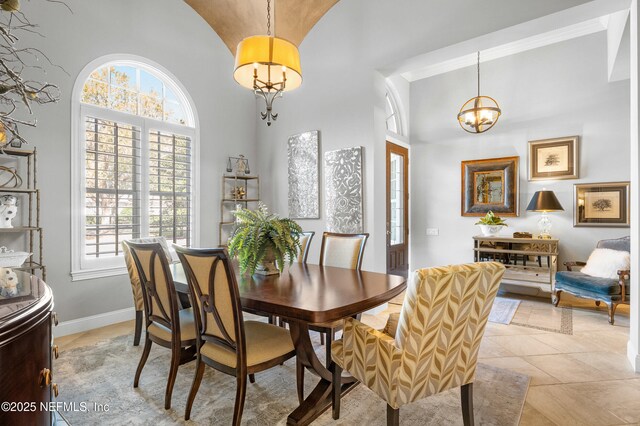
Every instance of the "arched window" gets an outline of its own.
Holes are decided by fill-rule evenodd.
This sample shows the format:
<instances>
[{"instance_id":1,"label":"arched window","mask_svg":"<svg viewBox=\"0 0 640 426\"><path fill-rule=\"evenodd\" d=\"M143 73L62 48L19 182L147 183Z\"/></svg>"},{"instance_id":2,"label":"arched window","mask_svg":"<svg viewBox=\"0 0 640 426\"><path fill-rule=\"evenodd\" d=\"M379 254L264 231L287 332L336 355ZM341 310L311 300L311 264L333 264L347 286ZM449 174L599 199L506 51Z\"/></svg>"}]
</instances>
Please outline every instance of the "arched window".
<instances>
[{"instance_id":1,"label":"arched window","mask_svg":"<svg viewBox=\"0 0 640 426\"><path fill-rule=\"evenodd\" d=\"M74 158L73 173L74 201L72 275L74 280L123 273L121 241L148 236L164 236L168 241L190 246L194 239L195 186L194 155L197 131L193 109L186 93L168 72L144 59L127 57L102 61L96 66L88 66L79 76L74 89Z\"/></svg>"},{"instance_id":2,"label":"arched window","mask_svg":"<svg viewBox=\"0 0 640 426\"><path fill-rule=\"evenodd\" d=\"M400 117L397 106L395 100L388 91L385 96L386 127L388 131L401 135L402 131Z\"/></svg>"}]
</instances>

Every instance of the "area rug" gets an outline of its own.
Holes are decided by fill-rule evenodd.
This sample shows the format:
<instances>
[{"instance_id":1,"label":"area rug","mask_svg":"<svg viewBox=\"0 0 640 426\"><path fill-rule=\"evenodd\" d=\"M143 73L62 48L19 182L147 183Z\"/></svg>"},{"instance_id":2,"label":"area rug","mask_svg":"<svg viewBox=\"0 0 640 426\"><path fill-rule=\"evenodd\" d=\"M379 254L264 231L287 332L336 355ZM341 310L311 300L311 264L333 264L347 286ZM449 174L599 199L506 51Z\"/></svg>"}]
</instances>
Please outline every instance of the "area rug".
<instances>
[{"instance_id":1,"label":"area rug","mask_svg":"<svg viewBox=\"0 0 640 426\"><path fill-rule=\"evenodd\" d=\"M488 321L507 325L510 324L520 304L520 300L501 298L503 297L496 297L493 304L491 311L489 315Z\"/></svg>"},{"instance_id":2,"label":"area rug","mask_svg":"<svg viewBox=\"0 0 640 426\"><path fill-rule=\"evenodd\" d=\"M169 363L169 350L154 345L141 377L139 389L132 388L133 377L143 347L132 347L132 336L123 336L63 352L55 364L55 376L61 393L56 401L68 403L63 413L71 425L159 425L182 424L226 425L231 423L235 394L235 378L207 368L192 410L191 420L187 422L182 418L195 367L194 362L180 366L173 394L171 410L163 409L164 394ZM475 419L477 424L518 425L530 378L523 375L479 363L474 387ZM256 383L248 384L242 424L257 425L284 425L288 414L297 406L295 379L295 360L291 359L284 364L256 375ZM462 425L459 389L454 389L403 407L400 416L402 425ZM333 421L329 409L313 423L317 425L386 425L386 404L372 392L361 385L343 398L340 421ZM306 372L306 395L310 392L317 378ZM108 407L108 411L96 411L93 404ZM324 347L318 347L319 355L324 352Z\"/></svg>"},{"instance_id":3,"label":"area rug","mask_svg":"<svg viewBox=\"0 0 640 426\"><path fill-rule=\"evenodd\" d=\"M547 297L535 297L526 295L514 294L505 292L500 295L503 297L496 297L502 299L521 302L510 324L540 330L562 334L573 335L573 309L569 306L563 306L555 307Z\"/></svg>"}]
</instances>

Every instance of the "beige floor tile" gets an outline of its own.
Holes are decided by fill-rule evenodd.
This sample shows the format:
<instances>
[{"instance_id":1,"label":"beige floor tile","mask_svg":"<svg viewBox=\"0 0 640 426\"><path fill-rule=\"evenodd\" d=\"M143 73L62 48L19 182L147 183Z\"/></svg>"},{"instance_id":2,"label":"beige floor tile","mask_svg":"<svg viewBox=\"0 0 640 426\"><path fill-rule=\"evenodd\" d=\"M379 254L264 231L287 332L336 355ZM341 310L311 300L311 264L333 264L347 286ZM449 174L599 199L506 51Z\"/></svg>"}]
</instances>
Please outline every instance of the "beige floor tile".
<instances>
[{"instance_id":1,"label":"beige floor tile","mask_svg":"<svg viewBox=\"0 0 640 426\"><path fill-rule=\"evenodd\" d=\"M579 392L574 386L566 384L559 384L530 387L527 397L527 403L534 409L541 413L552 422L558 425L603 425L616 425L626 423L608 408L603 408L607 403L600 404L605 398L598 396L596 401L593 401L592 396ZM586 385L593 385L592 382Z\"/></svg>"},{"instance_id":2,"label":"beige floor tile","mask_svg":"<svg viewBox=\"0 0 640 426\"><path fill-rule=\"evenodd\" d=\"M555 378L564 383L589 382L628 377L625 373L609 371L604 371L596 366L595 358L584 357L576 354L555 354L553 355L547 355L531 356L525 357L525 360Z\"/></svg>"},{"instance_id":3,"label":"beige floor tile","mask_svg":"<svg viewBox=\"0 0 640 426\"><path fill-rule=\"evenodd\" d=\"M510 357L514 356L514 354L499 344L495 342L489 338L484 338L481 343L480 349L478 355L479 359L489 358L504 357Z\"/></svg>"},{"instance_id":4,"label":"beige floor tile","mask_svg":"<svg viewBox=\"0 0 640 426\"><path fill-rule=\"evenodd\" d=\"M555 426L555 424L551 421L541 412L537 410L529 403L525 403L519 425L522 426Z\"/></svg>"},{"instance_id":5,"label":"beige floor tile","mask_svg":"<svg viewBox=\"0 0 640 426\"><path fill-rule=\"evenodd\" d=\"M559 380L553 377L531 364L521 357L497 357L495 358L490 358L482 359L480 362L500 368L507 369L522 374L528 375L531 379L530 386L559 383Z\"/></svg>"},{"instance_id":6,"label":"beige floor tile","mask_svg":"<svg viewBox=\"0 0 640 426\"><path fill-rule=\"evenodd\" d=\"M512 353L517 356L537 355L548 354L554 354L559 352L558 350L535 339L534 335L511 335L509 336L490 336L484 338L500 345Z\"/></svg>"}]
</instances>

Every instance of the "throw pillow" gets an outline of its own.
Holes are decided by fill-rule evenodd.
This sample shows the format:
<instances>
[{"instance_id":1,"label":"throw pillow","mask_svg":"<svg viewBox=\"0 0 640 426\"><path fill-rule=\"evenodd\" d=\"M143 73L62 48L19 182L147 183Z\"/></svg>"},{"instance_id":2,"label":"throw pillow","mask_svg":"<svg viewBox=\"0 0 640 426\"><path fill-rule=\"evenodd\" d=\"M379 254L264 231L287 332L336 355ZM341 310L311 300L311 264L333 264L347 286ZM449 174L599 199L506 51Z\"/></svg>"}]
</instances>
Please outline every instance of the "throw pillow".
<instances>
[{"instance_id":1,"label":"throw pillow","mask_svg":"<svg viewBox=\"0 0 640 426\"><path fill-rule=\"evenodd\" d=\"M590 255L586 265L581 271L583 273L594 277L614 279L618 279L617 270L630 270L630 253L625 251L621 251L603 248L597 248Z\"/></svg>"},{"instance_id":2,"label":"throw pillow","mask_svg":"<svg viewBox=\"0 0 640 426\"><path fill-rule=\"evenodd\" d=\"M398 328L399 319L400 317L400 313L393 313L391 314L390 314L383 332L384 333L390 336L395 338L397 328Z\"/></svg>"}]
</instances>

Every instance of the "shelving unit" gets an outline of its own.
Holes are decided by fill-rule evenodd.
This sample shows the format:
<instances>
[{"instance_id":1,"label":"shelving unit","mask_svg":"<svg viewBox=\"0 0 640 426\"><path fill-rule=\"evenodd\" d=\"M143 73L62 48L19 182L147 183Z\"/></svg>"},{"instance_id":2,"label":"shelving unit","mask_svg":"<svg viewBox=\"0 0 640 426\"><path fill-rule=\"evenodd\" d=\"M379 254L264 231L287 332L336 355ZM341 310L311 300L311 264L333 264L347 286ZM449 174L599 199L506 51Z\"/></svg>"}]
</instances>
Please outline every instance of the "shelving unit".
<instances>
[{"instance_id":1,"label":"shelving unit","mask_svg":"<svg viewBox=\"0 0 640 426\"><path fill-rule=\"evenodd\" d=\"M35 148L29 149L3 148L4 154L26 160L27 172L23 184L27 187L13 188L0 188L0 196L7 195L15 195L18 199L19 214L13 221L18 223L25 218L24 205L21 201L26 199L27 203L26 223L12 228L0 228L0 245L5 245L2 241L7 234L23 233L27 235L27 251L34 254L20 267L16 267L11 269L26 271L33 275L39 270L42 280L46 282L46 268L43 261L43 231L40 225L40 192L37 186L37 152ZM16 250L15 246L8 248Z\"/></svg>"},{"instance_id":2,"label":"shelving unit","mask_svg":"<svg viewBox=\"0 0 640 426\"><path fill-rule=\"evenodd\" d=\"M219 237L219 246L226 246L233 226L235 224L232 212L238 204L245 208L255 208L260 200L260 191L259 176L241 175L222 175L222 196L220 208ZM242 198L231 197L232 190L237 187L243 187L246 195Z\"/></svg>"}]
</instances>

